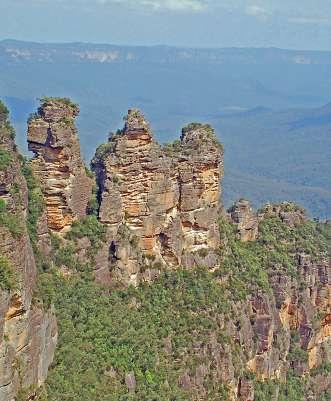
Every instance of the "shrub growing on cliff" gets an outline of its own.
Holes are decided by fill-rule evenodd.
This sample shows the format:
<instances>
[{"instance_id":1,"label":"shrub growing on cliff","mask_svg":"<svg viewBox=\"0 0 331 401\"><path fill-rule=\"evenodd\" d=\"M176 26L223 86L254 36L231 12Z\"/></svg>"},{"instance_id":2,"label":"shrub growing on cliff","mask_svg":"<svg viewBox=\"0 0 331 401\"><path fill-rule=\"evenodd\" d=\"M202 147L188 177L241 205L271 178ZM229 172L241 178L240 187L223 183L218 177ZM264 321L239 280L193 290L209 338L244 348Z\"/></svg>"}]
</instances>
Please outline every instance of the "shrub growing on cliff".
<instances>
[{"instance_id":1,"label":"shrub growing on cliff","mask_svg":"<svg viewBox=\"0 0 331 401\"><path fill-rule=\"evenodd\" d=\"M26 180L28 188L28 207L27 226L31 241L35 244L37 241L37 226L38 220L42 214L44 207L44 203L42 191L40 187L38 182L34 176L31 168L29 165L27 160L24 160L22 166L22 173Z\"/></svg>"},{"instance_id":2,"label":"shrub growing on cliff","mask_svg":"<svg viewBox=\"0 0 331 401\"><path fill-rule=\"evenodd\" d=\"M180 150L181 148L181 141L177 139L172 142L164 144L163 147L164 151L165 151L171 154Z\"/></svg>"},{"instance_id":3,"label":"shrub growing on cliff","mask_svg":"<svg viewBox=\"0 0 331 401\"><path fill-rule=\"evenodd\" d=\"M14 274L13 269L9 260L5 257L6 256L0 255L0 288L3 290L10 290L14 288L15 284Z\"/></svg>"},{"instance_id":4,"label":"shrub growing on cliff","mask_svg":"<svg viewBox=\"0 0 331 401\"><path fill-rule=\"evenodd\" d=\"M6 227L9 231L14 237L19 237L23 234L24 230L22 222L19 217L7 210L7 206L5 201L2 199L0 199L0 225Z\"/></svg>"},{"instance_id":5,"label":"shrub growing on cliff","mask_svg":"<svg viewBox=\"0 0 331 401\"><path fill-rule=\"evenodd\" d=\"M331 241L327 239L328 230L322 225L311 221L300 224L296 227L289 227L277 217L266 217L259 223L259 238L254 242L244 243L237 239L235 234L236 228L225 219L221 219L220 223L221 249L220 247L221 268L214 273L218 276L228 276L229 289L236 299L245 299L252 290L259 288L265 291L270 291L269 279L268 275L277 272L296 278L298 273L296 255L300 253L309 254L313 259L328 255Z\"/></svg>"},{"instance_id":6,"label":"shrub growing on cliff","mask_svg":"<svg viewBox=\"0 0 331 401\"><path fill-rule=\"evenodd\" d=\"M104 161L109 154L110 153L113 151L115 144L112 142L107 142L107 143L99 145L97 149L94 157L92 160L91 165L93 171L94 166L98 164L99 161Z\"/></svg>"},{"instance_id":7,"label":"shrub growing on cliff","mask_svg":"<svg viewBox=\"0 0 331 401\"><path fill-rule=\"evenodd\" d=\"M226 276L228 281L228 288L235 300L244 300L253 291L257 288L260 288L267 292L270 290L267 271L264 264L263 251L256 243L244 243L236 238L235 227L225 219L220 219L220 230L221 242L220 253L221 265L220 269L215 271L215 276Z\"/></svg>"},{"instance_id":8,"label":"shrub growing on cliff","mask_svg":"<svg viewBox=\"0 0 331 401\"><path fill-rule=\"evenodd\" d=\"M79 220L74 222L70 230L67 235L67 238L72 240L80 238L87 237L91 242L92 246L98 245L98 242L104 240L106 231L105 227L100 223L95 215L91 215L83 218Z\"/></svg>"},{"instance_id":9,"label":"shrub growing on cliff","mask_svg":"<svg viewBox=\"0 0 331 401\"><path fill-rule=\"evenodd\" d=\"M0 100L0 124L2 124L6 122L8 118L9 112L7 108L4 103Z\"/></svg>"},{"instance_id":10,"label":"shrub growing on cliff","mask_svg":"<svg viewBox=\"0 0 331 401\"><path fill-rule=\"evenodd\" d=\"M9 111L2 101L0 99L0 129L1 127L0 136L3 135L9 136L12 140L13 139L15 138L15 131L10 122L8 118L9 116Z\"/></svg>"},{"instance_id":11,"label":"shrub growing on cliff","mask_svg":"<svg viewBox=\"0 0 331 401\"><path fill-rule=\"evenodd\" d=\"M11 153L4 149L0 149L0 171L2 171L8 168L12 162L12 158Z\"/></svg>"}]
</instances>

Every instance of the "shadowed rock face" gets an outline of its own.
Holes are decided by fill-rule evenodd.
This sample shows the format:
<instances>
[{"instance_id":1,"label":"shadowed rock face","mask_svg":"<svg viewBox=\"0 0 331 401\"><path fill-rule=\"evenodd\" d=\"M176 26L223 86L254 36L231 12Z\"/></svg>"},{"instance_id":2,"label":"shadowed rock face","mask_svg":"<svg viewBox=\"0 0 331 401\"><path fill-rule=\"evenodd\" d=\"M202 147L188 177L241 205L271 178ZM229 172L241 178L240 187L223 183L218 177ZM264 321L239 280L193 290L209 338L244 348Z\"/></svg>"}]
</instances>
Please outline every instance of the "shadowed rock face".
<instances>
[{"instance_id":1,"label":"shadowed rock face","mask_svg":"<svg viewBox=\"0 0 331 401\"><path fill-rule=\"evenodd\" d=\"M214 131L208 125L192 124L184 129L180 140L173 145L162 148L154 139L148 123L138 110L129 110L123 131L112 136L107 144L98 149L94 161L94 166L99 182L100 194L100 206L99 215L100 221L108 225L115 233L123 222L138 237L139 247L145 255L153 256L166 263L175 266L179 265L192 266L200 262L212 266L216 260L213 252L219 244L217 221L220 195L220 182L222 175L222 151L216 141Z\"/></svg>"},{"instance_id":2,"label":"shadowed rock face","mask_svg":"<svg viewBox=\"0 0 331 401\"><path fill-rule=\"evenodd\" d=\"M29 150L33 151L35 155L31 165L35 174L39 179L44 192L48 225L51 230L58 232L63 232L68 230L75 219L85 216L89 200L91 196L92 184L91 180L87 177L80 153L80 147L73 119L80 113L78 107L63 99L46 99L39 110L37 115L31 118L28 125L28 140Z\"/></svg>"},{"instance_id":3,"label":"shadowed rock face","mask_svg":"<svg viewBox=\"0 0 331 401\"><path fill-rule=\"evenodd\" d=\"M0 201L6 205L6 212L8 216L15 220L15 224L8 225L0 223L0 257L8 263L12 272L14 284L13 288L7 288L0 285L0 401L13 401L20 390L32 388L28 396L32 395L34 390L45 381L49 366L52 361L57 340L57 326L55 316L51 309L46 311L33 302L33 294L36 288L37 270L33 251L26 228L26 219L28 204L28 194L26 182L21 173L21 168L17 152L14 149L14 144L0 121L0 149L5 150L10 156L10 162L6 168L0 170Z\"/></svg>"}]
</instances>

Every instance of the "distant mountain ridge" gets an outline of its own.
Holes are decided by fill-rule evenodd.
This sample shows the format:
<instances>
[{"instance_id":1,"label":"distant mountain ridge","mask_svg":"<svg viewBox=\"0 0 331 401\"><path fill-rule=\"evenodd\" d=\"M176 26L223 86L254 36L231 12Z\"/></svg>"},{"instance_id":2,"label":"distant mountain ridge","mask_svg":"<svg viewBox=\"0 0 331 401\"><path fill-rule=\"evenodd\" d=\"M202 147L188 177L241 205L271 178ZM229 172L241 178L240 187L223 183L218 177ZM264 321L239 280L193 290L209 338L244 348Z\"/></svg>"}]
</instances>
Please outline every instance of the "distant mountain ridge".
<instances>
[{"instance_id":1,"label":"distant mountain ridge","mask_svg":"<svg viewBox=\"0 0 331 401\"><path fill-rule=\"evenodd\" d=\"M95 44L82 42L64 43L47 43L29 42L7 39L0 41L0 54L4 59L16 61L58 62L65 57L70 57L65 61L74 61L78 62L85 61L106 63L119 62L155 62L159 63L168 62L187 62L200 61L223 64L238 63L254 64L259 63L301 64L305 65L314 64L331 65L331 51L294 50L282 49L272 47L268 48L197 48L168 46L164 45L148 46L115 45L111 44Z\"/></svg>"},{"instance_id":2,"label":"distant mountain ridge","mask_svg":"<svg viewBox=\"0 0 331 401\"><path fill-rule=\"evenodd\" d=\"M328 157L331 152L331 108L330 104L331 82L330 76L331 52L285 50L272 48L264 49L233 48L215 49L199 49L162 46L122 46L83 43L53 44L5 40L0 42L0 98L4 99L10 108L17 132L17 139L21 149L25 150L26 120L37 104L37 98L47 95L73 98L82 107L78 123L81 136L81 144L86 160L90 159L95 148L110 130L115 130L122 125L121 117L127 109L136 107L144 110L149 120L153 121L153 130L159 142L168 142L176 138L181 127L192 121L211 123L217 128L219 137L226 147L225 158L226 177L234 177L225 180L224 198L226 206L239 197L251 198L255 207L267 201L292 199L306 207L312 216L327 217L331 216L331 190L330 186L331 164Z\"/></svg>"}]
</instances>

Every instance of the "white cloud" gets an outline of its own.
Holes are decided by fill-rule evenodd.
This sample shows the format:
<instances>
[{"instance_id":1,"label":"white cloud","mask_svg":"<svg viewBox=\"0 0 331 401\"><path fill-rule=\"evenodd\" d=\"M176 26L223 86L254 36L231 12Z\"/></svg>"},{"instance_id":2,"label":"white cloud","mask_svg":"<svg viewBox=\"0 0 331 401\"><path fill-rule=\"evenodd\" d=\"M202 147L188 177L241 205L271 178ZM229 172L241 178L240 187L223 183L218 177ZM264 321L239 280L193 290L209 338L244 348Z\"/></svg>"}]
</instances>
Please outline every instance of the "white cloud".
<instances>
[{"instance_id":1,"label":"white cloud","mask_svg":"<svg viewBox=\"0 0 331 401\"><path fill-rule=\"evenodd\" d=\"M261 20L266 20L269 16L273 15L272 14L271 10L268 9L257 4L251 4L246 7L245 12L246 15L251 16L257 18Z\"/></svg>"},{"instance_id":2,"label":"white cloud","mask_svg":"<svg viewBox=\"0 0 331 401\"><path fill-rule=\"evenodd\" d=\"M200 11L206 8L206 2L199 0L133 0L132 4L133 3L139 3L143 6L148 6L156 10L160 10L164 9L176 11L181 10ZM104 0L102 1L108 1Z\"/></svg>"},{"instance_id":3,"label":"white cloud","mask_svg":"<svg viewBox=\"0 0 331 401\"><path fill-rule=\"evenodd\" d=\"M214 0L52 0L52 2L57 2L67 6L71 6L79 4L87 6L92 6L93 4L106 5L119 5L128 6L131 8L137 8L141 7L146 8L153 11L162 10L179 11L192 11L197 12L206 9L208 3ZM51 2L51 0L31 0L37 3L47 3Z\"/></svg>"}]
</instances>

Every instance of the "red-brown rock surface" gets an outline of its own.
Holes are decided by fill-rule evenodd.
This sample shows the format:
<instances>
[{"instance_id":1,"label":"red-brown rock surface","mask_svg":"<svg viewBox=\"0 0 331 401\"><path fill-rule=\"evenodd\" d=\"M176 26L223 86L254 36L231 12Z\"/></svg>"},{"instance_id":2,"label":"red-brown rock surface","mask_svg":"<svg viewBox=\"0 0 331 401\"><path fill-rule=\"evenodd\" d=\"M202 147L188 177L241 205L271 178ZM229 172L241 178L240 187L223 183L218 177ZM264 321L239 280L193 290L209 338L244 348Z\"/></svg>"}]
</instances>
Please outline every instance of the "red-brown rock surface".
<instances>
[{"instance_id":1,"label":"red-brown rock surface","mask_svg":"<svg viewBox=\"0 0 331 401\"><path fill-rule=\"evenodd\" d=\"M79 111L77 106L64 99L51 98L43 100L37 115L30 118L28 126L28 138L29 150L33 151L35 155L31 165L42 186L46 204L46 212L49 229L58 232L67 231L75 219L85 216L92 189L92 180L87 177L85 169L80 153L80 148L74 121Z\"/></svg>"}]
</instances>

